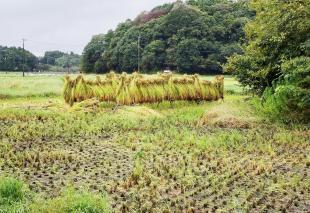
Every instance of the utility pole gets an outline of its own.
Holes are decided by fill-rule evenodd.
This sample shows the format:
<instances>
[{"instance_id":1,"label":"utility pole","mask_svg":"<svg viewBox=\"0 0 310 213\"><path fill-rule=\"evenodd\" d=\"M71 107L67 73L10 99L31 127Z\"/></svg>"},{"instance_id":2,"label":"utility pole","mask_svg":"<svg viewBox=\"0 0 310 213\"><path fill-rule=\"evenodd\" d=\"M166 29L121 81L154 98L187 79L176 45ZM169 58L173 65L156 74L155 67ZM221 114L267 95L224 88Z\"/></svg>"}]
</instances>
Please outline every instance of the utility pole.
<instances>
[{"instance_id":1,"label":"utility pole","mask_svg":"<svg viewBox=\"0 0 310 213\"><path fill-rule=\"evenodd\" d=\"M24 44L26 40L26 39L23 38L22 40L23 44L22 46L23 48L23 77L25 77L25 53Z\"/></svg>"},{"instance_id":2,"label":"utility pole","mask_svg":"<svg viewBox=\"0 0 310 213\"><path fill-rule=\"evenodd\" d=\"M67 62L67 73L68 75L70 71L69 64L69 55L67 51L67 58L66 56Z\"/></svg>"},{"instance_id":3,"label":"utility pole","mask_svg":"<svg viewBox=\"0 0 310 213\"><path fill-rule=\"evenodd\" d=\"M138 72L140 72L140 39L141 37L139 32L138 41Z\"/></svg>"}]
</instances>

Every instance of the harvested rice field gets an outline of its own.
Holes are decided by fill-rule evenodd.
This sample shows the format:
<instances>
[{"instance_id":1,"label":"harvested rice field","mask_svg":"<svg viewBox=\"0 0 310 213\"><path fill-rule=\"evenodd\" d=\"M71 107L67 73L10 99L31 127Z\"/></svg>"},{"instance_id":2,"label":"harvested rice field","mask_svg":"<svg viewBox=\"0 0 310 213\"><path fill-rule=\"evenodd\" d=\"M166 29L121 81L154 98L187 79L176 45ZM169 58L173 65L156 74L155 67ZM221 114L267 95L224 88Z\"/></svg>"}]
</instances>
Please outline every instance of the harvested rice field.
<instances>
[{"instance_id":1,"label":"harvested rice field","mask_svg":"<svg viewBox=\"0 0 310 213\"><path fill-rule=\"evenodd\" d=\"M76 103L72 106L66 103L61 93L64 82L64 76L29 76L22 78L13 74L9 76L0 73L0 199L5 193L5 182L16 186L21 198L13 202L0 202L0 212L70 212L67 206L80 206L95 205L101 212L310 212L310 132L307 126L288 126L274 122L257 111L258 99L243 92L236 81L230 76L224 76L224 100L220 99L212 101L164 100L159 103L144 103L115 106L115 103L108 103L92 98ZM201 79L211 80L215 77L202 76ZM52 82L52 86L46 87L46 79ZM95 79L94 75L85 77Z\"/></svg>"}]
</instances>

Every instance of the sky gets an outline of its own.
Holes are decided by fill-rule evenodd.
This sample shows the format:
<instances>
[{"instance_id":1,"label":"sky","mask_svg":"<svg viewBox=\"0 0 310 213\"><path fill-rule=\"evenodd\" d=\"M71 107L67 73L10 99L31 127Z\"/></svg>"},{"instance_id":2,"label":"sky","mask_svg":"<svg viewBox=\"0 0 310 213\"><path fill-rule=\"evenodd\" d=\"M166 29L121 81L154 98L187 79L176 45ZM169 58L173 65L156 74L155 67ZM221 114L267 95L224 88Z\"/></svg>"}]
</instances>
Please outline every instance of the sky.
<instances>
[{"instance_id":1,"label":"sky","mask_svg":"<svg viewBox=\"0 0 310 213\"><path fill-rule=\"evenodd\" d=\"M122 22L129 18L134 19L140 12L150 10L154 7L162 4L176 1L174 0L0 0L0 46L22 46L22 39L25 38L25 48L38 56L43 56L45 51L56 50L60 50L66 52L72 51L81 54L85 46L90 40L93 35L101 33L105 33L110 29L115 29L118 23Z\"/></svg>"}]
</instances>

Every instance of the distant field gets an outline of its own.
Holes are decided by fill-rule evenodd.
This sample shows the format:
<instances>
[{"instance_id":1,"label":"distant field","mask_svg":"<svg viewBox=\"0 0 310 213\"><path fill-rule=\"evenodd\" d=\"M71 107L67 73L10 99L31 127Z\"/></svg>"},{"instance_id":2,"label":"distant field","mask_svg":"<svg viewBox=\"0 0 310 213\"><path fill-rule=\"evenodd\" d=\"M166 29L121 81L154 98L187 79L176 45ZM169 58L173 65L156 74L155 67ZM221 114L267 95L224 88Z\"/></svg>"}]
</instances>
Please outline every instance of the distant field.
<instances>
[{"instance_id":1,"label":"distant field","mask_svg":"<svg viewBox=\"0 0 310 213\"><path fill-rule=\"evenodd\" d=\"M61 76L45 76L35 75L23 77L21 73L7 73L0 72L0 99L7 98L31 97L38 97L36 96L46 97L59 96L61 93L62 83Z\"/></svg>"}]
</instances>

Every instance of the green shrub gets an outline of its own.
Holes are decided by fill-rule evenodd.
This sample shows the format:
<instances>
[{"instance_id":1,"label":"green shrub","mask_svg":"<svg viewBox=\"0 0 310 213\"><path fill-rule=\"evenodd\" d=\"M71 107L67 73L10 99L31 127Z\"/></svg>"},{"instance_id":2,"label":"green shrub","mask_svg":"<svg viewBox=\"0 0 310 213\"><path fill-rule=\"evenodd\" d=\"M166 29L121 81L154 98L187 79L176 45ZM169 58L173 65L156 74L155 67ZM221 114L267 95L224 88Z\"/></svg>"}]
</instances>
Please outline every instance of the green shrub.
<instances>
[{"instance_id":1,"label":"green shrub","mask_svg":"<svg viewBox=\"0 0 310 213\"><path fill-rule=\"evenodd\" d=\"M266 89L263 95L263 99L265 100L264 107L266 111L275 117L281 118L283 120L287 122L309 122L310 114L310 57L299 57L285 62L281 67L283 74L282 78L273 85L273 87Z\"/></svg>"},{"instance_id":2,"label":"green shrub","mask_svg":"<svg viewBox=\"0 0 310 213\"><path fill-rule=\"evenodd\" d=\"M0 213L68 213L101 213L110 212L110 210L106 196L101 195L93 194L86 192L77 191L73 189L69 188L60 196L53 199L47 200L37 199L34 201L33 197L30 191L22 182L10 177L0 177Z\"/></svg>"},{"instance_id":3,"label":"green shrub","mask_svg":"<svg viewBox=\"0 0 310 213\"><path fill-rule=\"evenodd\" d=\"M67 189L61 196L44 202L37 201L36 203L31 206L31 212L54 213L100 213L111 212L106 197L101 195L95 195L87 192L83 192L77 191L73 189Z\"/></svg>"}]
</instances>

